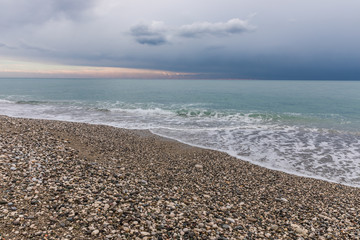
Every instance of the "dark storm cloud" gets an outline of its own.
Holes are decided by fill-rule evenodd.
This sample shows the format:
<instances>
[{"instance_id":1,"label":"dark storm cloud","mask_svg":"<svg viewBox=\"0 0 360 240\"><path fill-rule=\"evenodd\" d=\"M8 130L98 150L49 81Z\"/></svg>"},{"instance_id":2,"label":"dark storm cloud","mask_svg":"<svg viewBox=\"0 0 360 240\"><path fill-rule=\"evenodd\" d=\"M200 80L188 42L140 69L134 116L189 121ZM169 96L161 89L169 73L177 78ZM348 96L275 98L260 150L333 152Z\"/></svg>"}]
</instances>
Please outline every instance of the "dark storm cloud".
<instances>
[{"instance_id":1,"label":"dark storm cloud","mask_svg":"<svg viewBox=\"0 0 360 240\"><path fill-rule=\"evenodd\" d=\"M136 40L138 43L147 45L151 45L155 46L165 44L167 42L165 38L161 36L152 36L150 37L138 37Z\"/></svg>"},{"instance_id":2,"label":"dark storm cloud","mask_svg":"<svg viewBox=\"0 0 360 240\"><path fill-rule=\"evenodd\" d=\"M254 30L254 27L248 24L248 22L237 18L229 20L228 22L208 23L210 22L199 22L188 25L184 25L178 30L178 34L183 37L192 38L198 38L206 36L224 36L243 33L248 32Z\"/></svg>"},{"instance_id":3,"label":"dark storm cloud","mask_svg":"<svg viewBox=\"0 0 360 240\"><path fill-rule=\"evenodd\" d=\"M162 24L159 22L153 22L152 24L148 25L144 24L140 24L133 27L132 27L130 31L132 36L135 38L136 42L141 43L139 44L153 45L151 46L161 45L167 43L166 37L164 34L164 30L160 28Z\"/></svg>"},{"instance_id":4,"label":"dark storm cloud","mask_svg":"<svg viewBox=\"0 0 360 240\"><path fill-rule=\"evenodd\" d=\"M357 63L360 62L360 57L344 57L331 60L328 60L332 58L331 54L326 54L322 56L303 58L299 58L293 55L278 54L270 53L257 54L249 53L239 54L223 53L226 48L221 47L210 50L179 55L177 58L167 59L153 55L148 57L137 58L136 62L132 62L129 66L135 66L139 68L156 69L161 65L161 69L168 71L198 73L197 78L222 78L245 79L301 80L359 80L360 72L360 68L357 67Z\"/></svg>"}]
</instances>

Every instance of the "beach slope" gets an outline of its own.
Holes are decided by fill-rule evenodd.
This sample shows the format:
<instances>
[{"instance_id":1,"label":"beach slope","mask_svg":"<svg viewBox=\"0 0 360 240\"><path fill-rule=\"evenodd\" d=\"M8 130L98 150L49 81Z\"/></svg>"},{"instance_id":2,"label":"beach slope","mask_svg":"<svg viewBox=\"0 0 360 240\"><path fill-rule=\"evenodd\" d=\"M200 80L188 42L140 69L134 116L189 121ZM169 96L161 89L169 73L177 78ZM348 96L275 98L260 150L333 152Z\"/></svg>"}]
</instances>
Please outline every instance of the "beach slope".
<instances>
[{"instance_id":1,"label":"beach slope","mask_svg":"<svg viewBox=\"0 0 360 240\"><path fill-rule=\"evenodd\" d=\"M0 237L7 239L227 239L360 239L360 189L314 179L301 177L263 168L232 157L224 153L192 147L167 139L156 136L147 131L128 130L105 126L55 121L22 119L0 116Z\"/></svg>"}]
</instances>

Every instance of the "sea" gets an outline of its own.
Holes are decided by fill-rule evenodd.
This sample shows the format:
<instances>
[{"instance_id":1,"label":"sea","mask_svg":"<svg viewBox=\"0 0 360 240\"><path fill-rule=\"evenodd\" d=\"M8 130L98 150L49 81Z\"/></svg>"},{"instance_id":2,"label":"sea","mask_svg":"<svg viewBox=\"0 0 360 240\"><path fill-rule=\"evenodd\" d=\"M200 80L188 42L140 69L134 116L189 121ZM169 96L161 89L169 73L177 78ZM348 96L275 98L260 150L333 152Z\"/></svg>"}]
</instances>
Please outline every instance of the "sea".
<instances>
[{"instance_id":1,"label":"sea","mask_svg":"<svg viewBox=\"0 0 360 240\"><path fill-rule=\"evenodd\" d=\"M145 79L141 80L103 79L7 79L0 79L0 114L15 117L57 120L95 124L100 124L129 129L146 129L155 134L195 146L222 151L235 157L264 167L302 176L310 177L357 187L360 187L360 81L318 81L232 80L161 80Z\"/></svg>"}]
</instances>

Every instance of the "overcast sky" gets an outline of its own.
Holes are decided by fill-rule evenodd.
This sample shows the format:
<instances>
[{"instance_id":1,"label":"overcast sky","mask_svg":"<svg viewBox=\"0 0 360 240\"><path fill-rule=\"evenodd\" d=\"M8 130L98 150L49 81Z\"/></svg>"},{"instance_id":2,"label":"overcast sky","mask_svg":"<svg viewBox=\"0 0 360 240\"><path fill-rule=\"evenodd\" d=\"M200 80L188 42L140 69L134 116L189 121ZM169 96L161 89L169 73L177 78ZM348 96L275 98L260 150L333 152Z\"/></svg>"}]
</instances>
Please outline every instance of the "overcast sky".
<instances>
[{"instance_id":1,"label":"overcast sky","mask_svg":"<svg viewBox=\"0 0 360 240\"><path fill-rule=\"evenodd\" d=\"M155 78L157 73L167 76L198 78L305 79L351 79L360 80L360 0L296 0L198 0L194 1L156 0L30 0L0 0L0 76L24 76L34 74L36 63L36 73L41 74L50 68L54 73L67 71L69 77L84 68L88 70L86 77L100 69L102 71L118 69L127 69L127 75L110 75L129 77L130 69L136 69L133 74L142 70ZM15 75L20 72L24 75Z\"/></svg>"}]
</instances>

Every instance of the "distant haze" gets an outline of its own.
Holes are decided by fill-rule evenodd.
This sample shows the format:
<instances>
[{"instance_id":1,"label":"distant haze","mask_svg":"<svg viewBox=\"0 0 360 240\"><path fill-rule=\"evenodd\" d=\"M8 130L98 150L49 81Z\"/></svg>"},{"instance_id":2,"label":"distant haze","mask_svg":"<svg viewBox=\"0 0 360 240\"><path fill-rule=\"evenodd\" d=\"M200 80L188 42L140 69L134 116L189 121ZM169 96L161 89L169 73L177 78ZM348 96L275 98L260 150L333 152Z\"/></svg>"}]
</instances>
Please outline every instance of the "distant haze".
<instances>
[{"instance_id":1,"label":"distant haze","mask_svg":"<svg viewBox=\"0 0 360 240\"><path fill-rule=\"evenodd\" d=\"M247 79L317 79L360 80L360 13L360 1L356 0L341 1L337 0L300 1L288 0L216 0L212 1L134 0L129 1L105 0L0 0L0 77L108 77L131 78L224 78Z\"/></svg>"}]
</instances>

